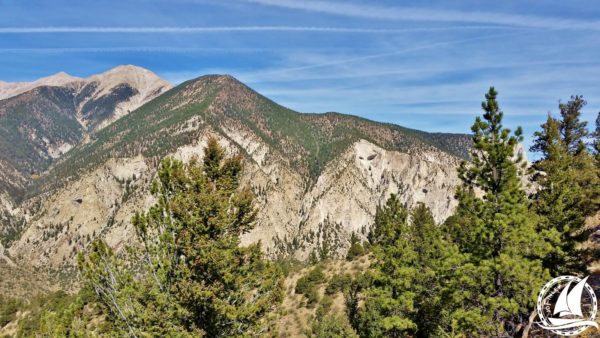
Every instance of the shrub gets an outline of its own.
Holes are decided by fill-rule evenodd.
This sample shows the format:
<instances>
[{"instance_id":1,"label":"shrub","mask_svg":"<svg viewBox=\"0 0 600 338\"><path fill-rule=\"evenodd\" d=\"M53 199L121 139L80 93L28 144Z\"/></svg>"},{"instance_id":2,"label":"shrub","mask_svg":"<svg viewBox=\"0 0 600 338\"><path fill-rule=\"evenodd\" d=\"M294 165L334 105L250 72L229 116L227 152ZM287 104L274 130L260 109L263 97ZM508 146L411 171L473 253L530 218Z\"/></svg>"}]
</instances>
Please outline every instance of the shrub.
<instances>
[{"instance_id":1,"label":"shrub","mask_svg":"<svg viewBox=\"0 0 600 338\"><path fill-rule=\"evenodd\" d=\"M325 294L332 295L336 293L344 290L349 287L352 282L352 276L347 273L346 274L334 275L329 282L325 290Z\"/></svg>"},{"instance_id":2,"label":"shrub","mask_svg":"<svg viewBox=\"0 0 600 338\"><path fill-rule=\"evenodd\" d=\"M312 336L319 338L353 338L358 336L349 324L347 319L343 316L327 315L322 318L318 318L314 323L312 329Z\"/></svg>"},{"instance_id":3,"label":"shrub","mask_svg":"<svg viewBox=\"0 0 600 338\"><path fill-rule=\"evenodd\" d=\"M324 282L325 276L320 265L314 268L306 275L300 278L296 283L295 292L299 294L306 296L309 305L315 304L318 300L318 292L317 287Z\"/></svg>"},{"instance_id":4,"label":"shrub","mask_svg":"<svg viewBox=\"0 0 600 338\"><path fill-rule=\"evenodd\" d=\"M0 328L4 326L15 319L17 313L21 308L23 304L18 300L4 297L0 295Z\"/></svg>"},{"instance_id":5,"label":"shrub","mask_svg":"<svg viewBox=\"0 0 600 338\"><path fill-rule=\"evenodd\" d=\"M364 248L363 247L360 243L360 241L357 235L353 232L351 236L351 245L348 251L346 258L349 261L353 260L355 257L362 256L365 252Z\"/></svg>"}]
</instances>

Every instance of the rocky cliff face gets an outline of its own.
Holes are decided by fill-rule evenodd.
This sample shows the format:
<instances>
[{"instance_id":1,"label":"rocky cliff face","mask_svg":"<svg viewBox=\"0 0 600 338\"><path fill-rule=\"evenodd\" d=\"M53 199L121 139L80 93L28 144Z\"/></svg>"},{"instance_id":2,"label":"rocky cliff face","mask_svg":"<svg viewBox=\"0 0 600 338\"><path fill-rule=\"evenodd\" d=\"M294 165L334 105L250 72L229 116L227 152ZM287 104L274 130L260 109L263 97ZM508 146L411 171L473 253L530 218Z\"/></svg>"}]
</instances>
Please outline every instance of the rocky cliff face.
<instances>
[{"instance_id":1,"label":"rocky cliff face","mask_svg":"<svg viewBox=\"0 0 600 338\"><path fill-rule=\"evenodd\" d=\"M349 246L348 240L352 232L365 236L372 223L376 208L394 193L410 206L422 201L431 208L439 222L449 216L455 205L453 193L458 182L455 170L459 159L437 151L410 154L386 150L365 140L359 140L337 158L329 163L314 185L307 189L305 178L287 165L263 143L251 135L234 132L223 135L205 129L203 136L191 144L179 148L171 154L185 162L193 156L201 156L208 135L216 136L231 154L237 153L248 154L245 163L244 184L251 186L257 197L259 216L256 228L243 237L243 244L261 241L266 252L272 256L291 255L305 260L310 252L323 250L326 245L333 255L342 255ZM96 169L39 201L31 200L32 204L41 203L36 212L28 213L24 207L28 225L21 238L9 248L10 256L30 262L37 266L52 266L71 265L77 251L82 249L95 237L104 237L111 246L118 248L131 241L134 235L129 219L136 210L147 209L154 201L147 189L156 171L156 162L139 156L134 158L111 159ZM242 144L235 142L236 138L245 140Z\"/></svg>"},{"instance_id":2,"label":"rocky cliff face","mask_svg":"<svg viewBox=\"0 0 600 338\"><path fill-rule=\"evenodd\" d=\"M452 197L458 182L455 169L468 148L468 137L463 135L431 134L340 114L300 114L279 106L228 76L207 76L183 84L100 130L90 142L77 146L67 153L31 187L29 197L13 211L23 221L20 236L6 250L11 259L39 266L67 267L72 265L75 254L96 237L105 238L110 245L119 248L134 238L130 220L133 211L147 209L154 201L148 190L161 157L171 155L186 161L193 156L201 156L207 138L212 135L231 153L240 153L245 159L243 182L253 189L259 214L257 227L243 237L243 244L261 241L264 249L270 256L290 255L304 260L313 251L328 251L334 255L342 255L349 245L350 233L365 236L372 223L376 208L394 192L410 206L422 201L431 208L438 222L445 219L456 205Z\"/></svg>"}]
</instances>

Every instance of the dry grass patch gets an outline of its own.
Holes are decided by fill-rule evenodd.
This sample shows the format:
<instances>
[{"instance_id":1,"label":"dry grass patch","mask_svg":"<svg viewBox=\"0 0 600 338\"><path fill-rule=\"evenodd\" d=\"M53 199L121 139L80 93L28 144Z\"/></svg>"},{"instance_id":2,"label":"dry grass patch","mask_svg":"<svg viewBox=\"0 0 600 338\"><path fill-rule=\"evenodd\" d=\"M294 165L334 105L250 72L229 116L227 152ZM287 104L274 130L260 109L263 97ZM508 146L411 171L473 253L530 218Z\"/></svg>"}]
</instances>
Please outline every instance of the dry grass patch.
<instances>
[{"instance_id":1,"label":"dry grass patch","mask_svg":"<svg viewBox=\"0 0 600 338\"><path fill-rule=\"evenodd\" d=\"M345 315L346 306L343 292L339 290L330 295L326 295L326 289L333 277L348 274L354 277L359 274L366 271L371 263L372 259L368 254L357 258L351 261L341 260L330 260L322 262L316 266L310 266L290 273L286 278L284 282L285 296L279 312L280 316L277 322L277 331L280 337L306 337L310 335L311 326L314 319L319 308L323 306L323 300L327 298L326 302L331 302L327 306L327 313ZM322 280L316 282L315 284L317 299L313 305L309 303L307 297L303 294L296 293L296 288L299 280L304 277L308 276L316 268L320 269L323 275Z\"/></svg>"}]
</instances>

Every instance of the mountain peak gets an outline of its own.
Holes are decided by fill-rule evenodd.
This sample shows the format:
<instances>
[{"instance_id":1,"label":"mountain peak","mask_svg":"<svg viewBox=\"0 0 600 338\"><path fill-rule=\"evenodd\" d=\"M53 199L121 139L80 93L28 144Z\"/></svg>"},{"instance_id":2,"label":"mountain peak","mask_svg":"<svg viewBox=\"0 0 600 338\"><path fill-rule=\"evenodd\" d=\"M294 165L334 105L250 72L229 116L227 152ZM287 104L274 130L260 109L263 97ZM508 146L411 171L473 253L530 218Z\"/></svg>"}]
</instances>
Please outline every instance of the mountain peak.
<instances>
[{"instance_id":1,"label":"mountain peak","mask_svg":"<svg viewBox=\"0 0 600 338\"><path fill-rule=\"evenodd\" d=\"M435 135L338 113L316 114L302 114L282 106L253 90L230 75L206 75L183 83L168 93L135 109L123 104L142 96L137 87L118 86L107 96L97 96L95 90L102 88L103 83L88 83L86 108L117 98L124 99L113 111L127 113L127 118L113 119L101 108L84 110L82 116L88 130L111 123L96 134L90 142L69 141L76 146L48 166L46 161L34 168L42 174L29 185L12 189L28 197L41 196L47 192L60 191L43 206L40 224L61 224L75 217L75 224L84 224L86 233L103 235L108 216L118 220L131 219L130 210L147 194L140 182L150 182L156 172L156 159L172 155L179 159L201 154L206 139L211 136L226 144L228 150L243 156L246 167L244 178L265 202L264 217L256 221L262 228L246 236L244 244L263 239L268 252L274 257L280 254L294 254L303 259L330 234L334 237L332 247L343 248L342 243L350 242L344 236L369 225L384 194L397 192L405 204L433 200L428 207L435 212L436 222L449 217L453 192L458 180L452 170L461 162L457 155L468 151L468 136ZM22 254L38 264L63 264L63 251L54 251L49 255L39 255L58 243L68 243L68 238L76 238L74 234L61 232L56 239L47 240L37 223L28 222L24 236L10 248L15 256ZM134 199L113 203L114 196L121 196L122 186L119 182L134 176L139 188ZM73 191L89 191L84 200L101 201L93 212L85 212L73 207ZM136 67L121 66L97 77L106 80L146 73ZM118 230L105 238L126 239L124 229L127 225L119 221L109 228ZM324 215L323 208L335 204L348 196L360 196L352 200ZM48 212L57 208L57 201L66 201L60 213ZM45 239L32 250L32 240L40 237ZM288 246L289 241L298 241L299 246ZM18 162L13 168L28 168ZM75 242L73 247L81 247L84 243ZM101 176L102 186L94 184ZM29 170L22 174L28 180ZM72 253L71 244L65 250ZM312 236L321 233L323 238Z\"/></svg>"},{"instance_id":2,"label":"mountain peak","mask_svg":"<svg viewBox=\"0 0 600 338\"><path fill-rule=\"evenodd\" d=\"M206 74L193 79L189 82L194 82L213 81L226 82L243 84L243 83L233 76L229 74Z\"/></svg>"},{"instance_id":3,"label":"mountain peak","mask_svg":"<svg viewBox=\"0 0 600 338\"><path fill-rule=\"evenodd\" d=\"M94 75L88 78L87 80L92 80L100 78L117 78L124 79L155 80L159 80L165 83L169 83L153 72L145 68L134 65L126 64L128 65L120 65L110 69L100 74Z\"/></svg>"},{"instance_id":4,"label":"mountain peak","mask_svg":"<svg viewBox=\"0 0 600 338\"><path fill-rule=\"evenodd\" d=\"M188 97L193 97L197 100L202 100L206 95L210 96L214 96L214 102L215 106L222 110L226 107L236 107L235 111L239 113L244 112L251 115L254 112L259 112L269 100L233 76L228 74L209 74L197 78L187 82L182 85ZM274 106L281 107L273 102Z\"/></svg>"},{"instance_id":5,"label":"mountain peak","mask_svg":"<svg viewBox=\"0 0 600 338\"><path fill-rule=\"evenodd\" d=\"M198 87L208 87L219 88L219 90L223 92L224 95L240 95L243 93L249 94L254 92L251 88L233 76L229 74L207 74L194 79L188 82L195 88Z\"/></svg>"},{"instance_id":6,"label":"mountain peak","mask_svg":"<svg viewBox=\"0 0 600 338\"><path fill-rule=\"evenodd\" d=\"M145 68L134 65L128 64L126 65L120 65L108 70L101 74L99 75L120 74L143 74L152 75L158 77L158 76L149 70Z\"/></svg>"},{"instance_id":7,"label":"mountain peak","mask_svg":"<svg viewBox=\"0 0 600 338\"><path fill-rule=\"evenodd\" d=\"M215 75L220 81L233 85L240 85L247 88L251 88L244 83L235 77L229 74L218 74L220 75Z\"/></svg>"},{"instance_id":8,"label":"mountain peak","mask_svg":"<svg viewBox=\"0 0 600 338\"><path fill-rule=\"evenodd\" d=\"M31 83L37 86L61 86L73 82L81 81L83 79L73 76L61 71L55 74L45 77L39 79Z\"/></svg>"},{"instance_id":9,"label":"mountain peak","mask_svg":"<svg viewBox=\"0 0 600 338\"><path fill-rule=\"evenodd\" d=\"M159 88L167 89L173 87L170 83L160 77L151 71L144 68L132 65L120 65L105 72L97 75L93 75L85 80L89 82L97 82L101 85L97 89L103 93L120 84L125 84L137 89L142 93L147 94L157 90Z\"/></svg>"},{"instance_id":10,"label":"mountain peak","mask_svg":"<svg viewBox=\"0 0 600 338\"><path fill-rule=\"evenodd\" d=\"M0 100L19 95L20 94L42 86L64 86L76 82L82 81L82 79L77 77L72 76L64 72L60 72L55 74L35 80L31 82L4 82L0 81Z\"/></svg>"}]
</instances>

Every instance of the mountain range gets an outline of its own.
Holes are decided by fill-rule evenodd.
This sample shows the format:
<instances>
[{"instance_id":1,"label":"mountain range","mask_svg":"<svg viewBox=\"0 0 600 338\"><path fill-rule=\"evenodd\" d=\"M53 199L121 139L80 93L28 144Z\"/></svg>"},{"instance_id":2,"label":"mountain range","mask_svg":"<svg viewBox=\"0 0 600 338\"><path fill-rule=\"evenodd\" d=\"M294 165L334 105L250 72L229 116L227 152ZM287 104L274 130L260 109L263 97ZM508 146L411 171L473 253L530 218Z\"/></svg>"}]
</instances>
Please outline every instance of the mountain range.
<instances>
[{"instance_id":1,"label":"mountain range","mask_svg":"<svg viewBox=\"0 0 600 338\"><path fill-rule=\"evenodd\" d=\"M170 84L149 71L133 66L121 66L101 74L82 79L60 73L29 83L0 83L0 149L0 189L14 196L43 171L49 168L53 161L76 145L86 142L88 138L107 125L172 87Z\"/></svg>"},{"instance_id":2,"label":"mountain range","mask_svg":"<svg viewBox=\"0 0 600 338\"><path fill-rule=\"evenodd\" d=\"M242 154L245 163L243 181L255 192L258 212L257 228L243 236L243 244L261 241L264 251L271 257L292 256L302 260L313 252L323 255L341 255L347 250L352 232L364 238L372 222L377 207L393 193L410 206L422 201L431 208L437 221L441 221L450 215L456 203L453 197L458 180L455 168L468 156L470 137L462 134L429 133L339 113L310 114L293 111L270 100L228 75L207 75L173 86L149 71L135 66L121 66L102 74L80 79L62 73L30 83L0 84L0 239L0 258L7 262L66 269L73 265L75 254L97 237L103 238L113 247L120 248L134 237L130 219L134 211L146 209L154 202L149 187L162 158L170 155L185 161L201 155L208 138L213 136L232 154Z\"/></svg>"}]
</instances>

